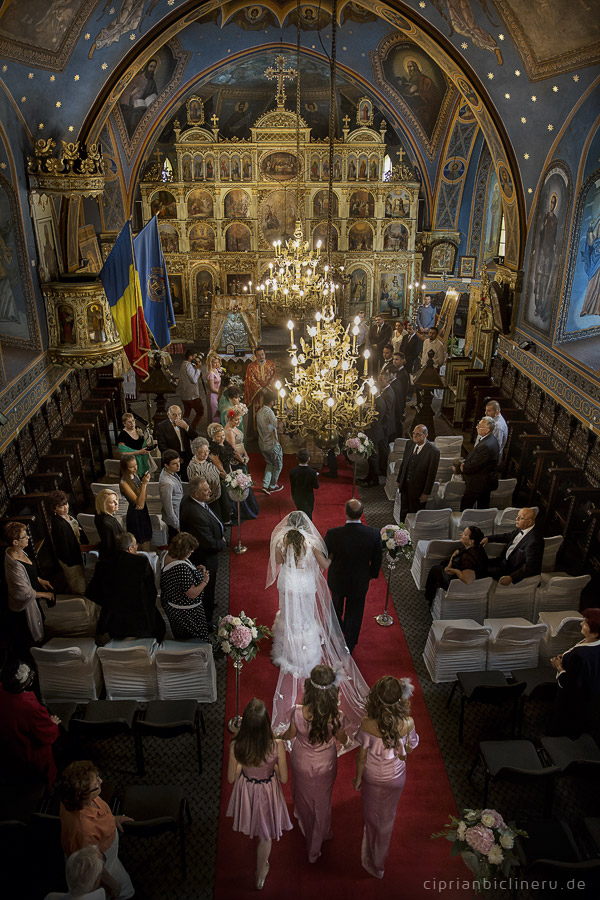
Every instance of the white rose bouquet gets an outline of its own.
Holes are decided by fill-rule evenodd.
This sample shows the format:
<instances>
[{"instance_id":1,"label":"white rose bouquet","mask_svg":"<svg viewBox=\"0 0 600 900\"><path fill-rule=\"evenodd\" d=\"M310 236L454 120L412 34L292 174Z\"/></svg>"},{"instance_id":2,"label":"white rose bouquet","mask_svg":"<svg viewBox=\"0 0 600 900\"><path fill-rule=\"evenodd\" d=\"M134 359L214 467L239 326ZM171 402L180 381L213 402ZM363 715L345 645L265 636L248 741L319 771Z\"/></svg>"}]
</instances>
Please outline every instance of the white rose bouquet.
<instances>
[{"instance_id":1,"label":"white rose bouquet","mask_svg":"<svg viewBox=\"0 0 600 900\"><path fill-rule=\"evenodd\" d=\"M461 854L465 862L478 879L493 877L502 869L503 874L518 862L513 850L515 836L528 837L526 832L506 823L500 813L492 809L477 810L465 809L460 820L451 814L449 822L444 825L444 831L430 835L434 838L443 837L452 842L451 855L456 856Z\"/></svg>"},{"instance_id":2,"label":"white rose bouquet","mask_svg":"<svg viewBox=\"0 0 600 900\"><path fill-rule=\"evenodd\" d=\"M251 661L256 655L258 651L258 641L273 634L267 626L258 625L254 619L248 616L243 611L237 616L227 615L219 621L216 634L217 642L215 650L215 654L219 659L229 655L235 663Z\"/></svg>"},{"instance_id":3,"label":"white rose bouquet","mask_svg":"<svg viewBox=\"0 0 600 900\"><path fill-rule=\"evenodd\" d=\"M224 484L230 493L231 494L238 495L241 500L243 496L253 485L252 478L241 470L235 470L225 475Z\"/></svg>"},{"instance_id":4,"label":"white rose bouquet","mask_svg":"<svg viewBox=\"0 0 600 900\"><path fill-rule=\"evenodd\" d=\"M402 554L408 561L412 560L414 553L409 532L401 523L399 526L395 524L386 525L381 529L382 547L384 553L387 553L390 559L395 559Z\"/></svg>"},{"instance_id":5,"label":"white rose bouquet","mask_svg":"<svg viewBox=\"0 0 600 900\"><path fill-rule=\"evenodd\" d=\"M356 436L351 436L346 439L345 448L351 459L354 454L361 459L367 459L374 453L374 443L362 432L358 432Z\"/></svg>"}]
</instances>

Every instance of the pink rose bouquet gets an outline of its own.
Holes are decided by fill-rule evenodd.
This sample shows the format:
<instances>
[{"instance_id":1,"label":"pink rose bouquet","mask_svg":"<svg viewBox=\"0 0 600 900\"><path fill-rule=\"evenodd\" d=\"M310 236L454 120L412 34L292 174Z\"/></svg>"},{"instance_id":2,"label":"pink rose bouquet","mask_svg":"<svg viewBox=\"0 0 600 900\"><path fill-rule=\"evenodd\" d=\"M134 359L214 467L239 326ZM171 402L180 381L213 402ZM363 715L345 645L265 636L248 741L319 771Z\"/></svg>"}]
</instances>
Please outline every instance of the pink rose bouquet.
<instances>
[{"instance_id":1,"label":"pink rose bouquet","mask_svg":"<svg viewBox=\"0 0 600 900\"><path fill-rule=\"evenodd\" d=\"M348 453L350 459L354 456L358 459L368 459L374 451L374 443L362 432L358 432L357 435L348 437L345 443L345 449Z\"/></svg>"},{"instance_id":2,"label":"pink rose bouquet","mask_svg":"<svg viewBox=\"0 0 600 900\"><path fill-rule=\"evenodd\" d=\"M215 655L219 658L230 656L235 663L253 660L258 651L258 642L264 638L271 635L270 629L265 626L258 625L254 619L248 616L242 611L239 616L227 615L220 620L217 626Z\"/></svg>"},{"instance_id":3,"label":"pink rose bouquet","mask_svg":"<svg viewBox=\"0 0 600 900\"><path fill-rule=\"evenodd\" d=\"M414 552L408 530L401 525L390 524L385 526L381 529L382 547L384 552L388 555L389 559L396 559L400 554L410 561L414 555Z\"/></svg>"}]
</instances>

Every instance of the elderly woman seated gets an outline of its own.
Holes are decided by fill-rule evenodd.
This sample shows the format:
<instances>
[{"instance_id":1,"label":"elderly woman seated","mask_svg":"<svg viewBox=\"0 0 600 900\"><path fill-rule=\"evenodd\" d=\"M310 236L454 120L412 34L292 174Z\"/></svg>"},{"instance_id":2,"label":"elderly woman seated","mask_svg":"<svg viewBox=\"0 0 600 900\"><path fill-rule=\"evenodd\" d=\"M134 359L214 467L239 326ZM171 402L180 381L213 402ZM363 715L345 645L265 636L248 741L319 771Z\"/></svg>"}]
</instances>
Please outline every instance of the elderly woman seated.
<instances>
[{"instance_id":1,"label":"elderly woman seated","mask_svg":"<svg viewBox=\"0 0 600 900\"><path fill-rule=\"evenodd\" d=\"M461 548L454 551L447 563L433 566L428 575L425 591L425 597L431 606L438 588L447 589L452 579L457 578L467 585L471 584L478 578L486 578L488 561L487 556L481 544L484 537L483 532L477 526L466 526L460 538Z\"/></svg>"}]
</instances>

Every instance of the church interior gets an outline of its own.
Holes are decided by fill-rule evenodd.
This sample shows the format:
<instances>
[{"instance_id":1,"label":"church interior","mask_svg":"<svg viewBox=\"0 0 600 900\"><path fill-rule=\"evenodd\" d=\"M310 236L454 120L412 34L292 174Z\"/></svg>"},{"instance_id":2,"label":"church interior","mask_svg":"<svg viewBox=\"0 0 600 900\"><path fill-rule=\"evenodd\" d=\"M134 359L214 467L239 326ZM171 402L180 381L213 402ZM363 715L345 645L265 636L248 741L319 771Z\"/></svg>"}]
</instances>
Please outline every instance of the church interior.
<instances>
[{"instance_id":1,"label":"church interior","mask_svg":"<svg viewBox=\"0 0 600 900\"><path fill-rule=\"evenodd\" d=\"M363 521L379 530L391 521L410 530L410 554L389 555L369 590L360 640L352 656L370 686L385 674L414 679L412 711L422 743L410 759L382 884L361 867L362 806L352 786L356 753L342 753L333 798L334 835L315 864L308 864L299 825L274 844L265 892L288 898L386 894L473 897L473 878L492 877L484 896L548 897L534 878L582 879L579 896L599 896L600 655L581 690L590 704L579 732L549 725L562 688L550 659L572 650L599 609L600 571L600 29L597 2L558 0L260 0L0 0L0 524L21 523L38 570L72 598L56 548L48 495L64 490L73 516L93 529L98 491L112 485L124 517L128 503L118 494L121 418L131 412L150 449L173 404L193 413L180 389L189 350L198 354L200 407L194 433L206 438L226 384L245 385L262 349L274 374L256 387L270 389L283 457L280 485L266 481L256 392L245 393L242 424L257 509L243 521L239 502L227 513L215 595L217 618L244 610L270 629L277 607L276 591L263 589L271 531L295 508L288 477L302 448L321 477L313 519L321 535L345 522L344 504L352 497L364 504ZM139 827L125 826L119 853L139 897L230 900L254 889L253 849L227 818L229 724L255 695L269 706L277 674L266 641L243 667L209 654L210 685L194 691L192 670L181 669L189 690L171 694L129 686L73 688L68 675L50 690L38 672L34 695L63 722L55 753L59 769L74 759L92 759L105 781L102 795L116 814L126 812L130 788L153 789L164 808L138 808ZM10 885L32 900L66 889L57 790L35 778L15 779L1 745L0 854ZM544 560L522 590L489 589L482 602L439 590L431 610L424 594L428 572L448 557L465 527L476 525L490 538L516 526L518 510L532 512ZM165 340L146 345L145 373L134 367L103 270L121 234L136 235L155 223L162 248L144 294L170 318ZM430 838L451 815L490 806L528 832L498 865ZM498 451L491 494L465 517L460 494L439 491L480 446L480 425L496 405L508 429ZM64 649L95 639L97 612L81 592L76 623L43 602L46 621L29 661L52 638ZM440 458L434 484L406 517L405 457L420 426ZM150 702L199 700L190 725L168 742L142 725ZM410 378L394 428L379 432L392 354L399 349ZM173 536L159 497L160 450L155 450L148 492L154 564ZM0 668L15 657L9 619L14 612L4 564L14 541L2 534ZM345 443L364 429L375 445L374 462ZM506 628L530 629L497 650L503 619ZM218 394L208 361L219 358ZM460 633L444 643L445 619ZM443 356L426 355L435 338ZM101 889L78 896L119 896Z\"/></svg>"}]
</instances>

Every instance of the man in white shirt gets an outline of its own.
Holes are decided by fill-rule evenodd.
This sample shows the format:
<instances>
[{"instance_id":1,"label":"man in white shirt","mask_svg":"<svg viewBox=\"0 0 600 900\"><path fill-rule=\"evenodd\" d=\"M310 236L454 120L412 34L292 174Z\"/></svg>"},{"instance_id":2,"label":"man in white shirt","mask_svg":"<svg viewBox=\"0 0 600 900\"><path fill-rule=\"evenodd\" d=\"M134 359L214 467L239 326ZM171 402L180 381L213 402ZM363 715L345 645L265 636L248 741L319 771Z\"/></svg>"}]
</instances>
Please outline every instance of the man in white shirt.
<instances>
[{"instance_id":1,"label":"man in white shirt","mask_svg":"<svg viewBox=\"0 0 600 900\"><path fill-rule=\"evenodd\" d=\"M278 480L283 464L283 453L281 445L278 440L278 425L277 418L273 410L277 397L273 392L269 391L264 396L264 403L257 413L256 419L259 449L265 459L266 464L262 487L262 492L268 494L282 490L283 486L278 484Z\"/></svg>"},{"instance_id":2,"label":"man in white shirt","mask_svg":"<svg viewBox=\"0 0 600 900\"><path fill-rule=\"evenodd\" d=\"M508 425L501 413L501 407L497 400L489 400L486 405L485 410L485 415L493 419L495 425L494 434L499 445L499 459L502 458L503 451L506 445L508 436Z\"/></svg>"},{"instance_id":3,"label":"man in white shirt","mask_svg":"<svg viewBox=\"0 0 600 900\"><path fill-rule=\"evenodd\" d=\"M97 844L91 844L71 854L66 863L66 881L69 889L68 893L62 893L52 892L46 896L46 900L105 900L105 889L99 886L104 866L103 857Z\"/></svg>"},{"instance_id":4,"label":"man in white shirt","mask_svg":"<svg viewBox=\"0 0 600 900\"><path fill-rule=\"evenodd\" d=\"M185 350L184 359L179 369L177 393L183 402L183 416L189 419L192 409L196 413L190 424L195 430L200 422L204 412L204 406L199 394L199 383L201 379L201 360L194 349Z\"/></svg>"},{"instance_id":5,"label":"man in white shirt","mask_svg":"<svg viewBox=\"0 0 600 900\"><path fill-rule=\"evenodd\" d=\"M438 329L435 327L431 327L428 333L428 337L424 340L421 355L421 367L425 366L429 358L428 354L430 350L434 351L433 363L438 372L440 368L445 363L446 357L446 351L444 345L438 336Z\"/></svg>"},{"instance_id":6,"label":"man in white shirt","mask_svg":"<svg viewBox=\"0 0 600 900\"><path fill-rule=\"evenodd\" d=\"M506 545L501 557L490 561L488 573L498 580L500 585L516 584L526 578L539 575L541 571L544 548L543 534L536 527L536 512L530 508L521 508L518 513L516 519L516 529L502 534L495 534L488 538L484 538L481 542L482 548L490 540L494 543L501 543Z\"/></svg>"}]
</instances>

